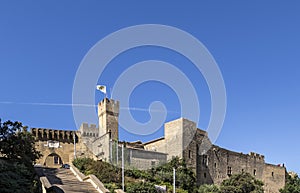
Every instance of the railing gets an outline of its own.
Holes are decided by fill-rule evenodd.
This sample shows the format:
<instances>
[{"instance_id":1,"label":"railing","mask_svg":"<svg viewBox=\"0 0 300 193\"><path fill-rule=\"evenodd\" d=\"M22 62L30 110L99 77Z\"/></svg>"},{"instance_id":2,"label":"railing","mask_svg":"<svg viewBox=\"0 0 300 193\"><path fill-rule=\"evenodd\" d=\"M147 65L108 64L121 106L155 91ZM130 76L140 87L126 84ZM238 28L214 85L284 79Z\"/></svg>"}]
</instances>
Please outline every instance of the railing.
<instances>
[{"instance_id":1,"label":"railing","mask_svg":"<svg viewBox=\"0 0 300 193\"><path fill-rule=\"evenodd\" d=\"M70 165L70 169L74 174L79 181L83 181L90 182L97 191L101 193L109 193L110 191L104 187L103 183L94 175L93 174L86 176L82 173L71 163Z\"/></svg>"}]
</instances>

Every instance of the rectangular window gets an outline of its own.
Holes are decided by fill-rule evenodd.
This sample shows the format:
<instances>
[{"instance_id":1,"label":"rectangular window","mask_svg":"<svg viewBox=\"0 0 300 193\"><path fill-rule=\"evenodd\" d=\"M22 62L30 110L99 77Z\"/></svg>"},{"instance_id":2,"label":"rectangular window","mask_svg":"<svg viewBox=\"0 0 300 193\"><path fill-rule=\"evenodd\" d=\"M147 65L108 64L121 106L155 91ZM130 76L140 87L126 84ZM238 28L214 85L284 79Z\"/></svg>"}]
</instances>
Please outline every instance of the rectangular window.
<instances>
[{"instance_id":1,"label":"rectangular window","mask_svg":"<svg viewBox=\"0 0 300 193\"><path fill-rule=\"evenodd\" d=\"M229 165L227 168L227 174L230 175L232 174L232 169Z\"/></svg>"},{"instance_id":2,"label":"rectangular window","mask_svg":"<svg viewBox=\"0 0 300 193\"><path fill-rule=\"evenodd\" d=\"M206 178L206 173L204 173L204 178Z\"/></svg>"},{"instance_id":3,"label":"rectangular window","mask_svg":"<svg viewBox=\"0 0 300 193\"><path fill-rule=\"evenodd\" d=\"M274 172L272 172L272 177L274 177Z\"/></svg>"},{"instance_id":4,"label":"rectangular window","mask_svg":"<svg viewBox=\"0 0 300 193\"><path fill-rule=\"evenodd\" d=\"M256 176L256 170L254 168L253 173L253 175Z\"/></svg>"},{"instance_id":5,"label":"rectangular window","mask_svg":"<svg viewBox=\"0 0 300 193\"><path fill-rule=\"evenodd\" d=\"M202 161L203 165L208 166L208 156L207 155L203 155L203 160Z\"/></svg>"}]
</instances>

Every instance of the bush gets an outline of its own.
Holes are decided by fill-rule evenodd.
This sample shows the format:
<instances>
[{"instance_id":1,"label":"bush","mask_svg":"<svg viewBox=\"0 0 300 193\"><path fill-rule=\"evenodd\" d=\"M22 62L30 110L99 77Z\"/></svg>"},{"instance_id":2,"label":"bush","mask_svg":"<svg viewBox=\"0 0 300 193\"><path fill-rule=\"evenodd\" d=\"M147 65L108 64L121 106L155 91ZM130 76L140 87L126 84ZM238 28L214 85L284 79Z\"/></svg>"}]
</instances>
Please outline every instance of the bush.
<instances>
[{"instance_id":1,"label":"bush","mask_svg":"<svg viewBox=\"0 0 300 193\"><path fill-rule=\"evenodd\" d=\"M125 187L126 187L126 193L157 193L157 192L153 183L147 182L139 182L137 183L127 183Z\"/></svg>"},{"instance_id":2,"label":"bush","mask_svg":"<svg viewBox=\"0 0 300 193\"><path fill-rule=\"evenodd\" d=\"M255 178L248 173L239 173L241 174L237 174L230 176L230 178L223 181L220 187L220 193L229 193L227 192L234 193L262 193L264 192L263 187L263 182Z\"/></svg>"},{"instance_id":3,"label":"bush","mask_svg":"<svg viewBox=\"0 0 300 193\"><path fill-rule=\"evenodd\" d=\"M172 160L168 163L164 164L159 167L144 171L143 170L133 169L125 170L126 192L150 192L155 191L155 184L160 185L167 185L169 190L173 189L171 185L173 182L173 168L177 168L176 171L176 182L177 192L194 192L195 186L195 176L193 172L188 168L183 160L177 157ZM120 168L118 168L106 162L99 161L95 161L91 159L87 158L78 158L73 161L74 166L75 166L82 172L86 175L90 174L94 174L101 182L105 183L108 189L113 190L120 187L121 179L121 172Z\"/></svg>"},{"instance_id":4,"label":"bush","mask_svg":"<svg viewBox=\"0 0 300 193\"><path fill-rule=\"evenodd\" d=\"M106 162L98 161L94 161L94 162L89 169L88 167L88 173L93 174L101 181L104 183L111 183L109 182L119 183L121 180L121 172L119 168L117 168L110 164Z\"/></svg>"},{"instance_id":5,"label":"bush","mask_svg":"<svg viewBox=\"0 0 300 193\"><path fill-rule=\"evenodd\" d=\"M120 184L112 183L105 183L104 186L112 193L117 189L121 189L121 188Z\"/></svg>"},{"instance_id":6,"label":"bush","mask_svg":"<svg viewBox=\"0 0 300 193\"><path fill-rule=\"evenodd\" d=\"M121 181L120 170L112 165L106 162L98 161L88 158L78 158L73 161L74 166L76 167L82 172L86 175L93 174L103 183L112 183L110 182L118 183Z\"/></svg>"},{"instance_id":7,"label":"bush","mask_svg":"<svg viewBox=\"0 0 300 193\"><path fill-rule=\"evenodd\" d=\"M298 175L292 176L288 175L286 178L286 183L284 187L285 188L280 189L280 193L299 193L300 191L300 177L299 179Z\"/></svg>"},{"instance_id":8,"label":"bush","mask_svg":"<svg viewBox=\"0 0 300 193\"><path fill-rule=\"evenodd\" d=\"M197 192L200 193L219 193L219 187L215 185L211 185L205 184L203 185L202 185L198 188Z\"/></svg>"},{"instance_id":9,"label":"bush","mask_svg":"<svg viewBox=\"0 0 300 193\"><path fill-rule=\"evenodd\" d=\"M83 173L85 173L88 167L92 165L94 161L93 159L89 158L78 158L74 160L73 161L73 165L77 168Z\"/></svg>"}]
</instances>

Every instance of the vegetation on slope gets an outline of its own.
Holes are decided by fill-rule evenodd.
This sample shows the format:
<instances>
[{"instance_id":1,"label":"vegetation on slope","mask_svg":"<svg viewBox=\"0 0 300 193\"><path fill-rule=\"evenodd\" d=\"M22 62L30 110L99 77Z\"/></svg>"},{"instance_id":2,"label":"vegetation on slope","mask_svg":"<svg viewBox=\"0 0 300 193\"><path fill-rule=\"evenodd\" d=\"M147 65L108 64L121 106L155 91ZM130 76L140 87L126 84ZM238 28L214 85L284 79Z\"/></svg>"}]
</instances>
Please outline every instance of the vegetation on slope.
<instances>
[{"instance_id":1,"label":"vegetation on slope","mask_svg":"<svg viewBox=\"0 0 300 193\"><path fill-rule=\"evenodd\" d=\"M170 193L172 192L173 174L173 168L176 168L176 192L183 193L263 193L263 183L247 173L236 174L231 176L229 179L223 181L223 182L220 186L214 185L204 185L197 187L195 183L195 174L188 168L183 160L177 157L165 164L158 167L143 171L135 169L125 170L125 189L127 193L137 193L135 192L144 193L156 193L155 185L165 185ZM109 190L113 191L115 189L121 188L121 170L105 162L97 161L87 158L77 158L73 163L79 170L87 175L92 174L96 175L106 186Z\"/></svg>"},{"instance_id":2,"label":"vegetation on slope","mask_svg":"<svg viewBox=\"0 0 300 193\"><path fill-rule=\"evenodd\" d=\"M38 159L41 155L35 148L34 143L34 139L30 133L26 131L23 131L23 125L19 122L15 122L7 121L2 123L0 119L0 192L2 193L11 192L18 193L35 192L39 192L38 181L35 177L36 177L33 165L36 159Z\"/></svg>"},{"instance_id":3,"label":"vegetation on slope","mask_svg":"<svg viewBox=\"0 0 300 193\"><path fill-rule=\"evenodd\" d=\"M156 192L154 185L166 185L168 190L172 193L173 171L173 167L177 168L176 171L176 187L178 191L183 192L193 192L195 187L195 178L194 174L191 170L187 168L183 160L175 158L168 163L167 163L156 168L144 171L135 169L131 169L125 170L125 185L127 193L136 192L147 192L152 193ZM87 158L77 158L73 163L80 171L87 175L89 174L93 174L99 178L106 186L110 190L121 188L121 169L111 165L105 162L97 161Z\"/></svg>"}]
</instances>

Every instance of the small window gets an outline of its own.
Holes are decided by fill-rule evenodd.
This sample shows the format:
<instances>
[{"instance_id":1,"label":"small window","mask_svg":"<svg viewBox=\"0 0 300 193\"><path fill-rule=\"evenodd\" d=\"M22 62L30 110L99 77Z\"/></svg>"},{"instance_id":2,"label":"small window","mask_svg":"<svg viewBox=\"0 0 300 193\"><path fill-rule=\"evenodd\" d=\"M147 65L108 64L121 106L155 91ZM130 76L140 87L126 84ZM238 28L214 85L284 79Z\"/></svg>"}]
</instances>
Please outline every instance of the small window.
<instances>
[{"instance_id":1,"label":"small window","mask_svg":"<svg viewBox=\"0 0 300 193\"><path fill-rule=\"evenodd\" d=\"M204 173L204 178L206 178L206 173Z\"/></svg>"},{"instance_id":2,"label":"small window","mask_svg":"<svg viewBox=\"0 0 300 193\"><path fill-rule=\"evenodd\" d=\"M214 167L216 168L217 167L217 163L214 163Z\"/></svg>"},{"instance_id":3,"label":"small window","mask_svg":"<svg viewBox=\"0 0 300 193\"><path fill-rule=\"evenodd\" d=\"M192 153L190 149L188 152L188 157L191 158L192 157Z\"/></svg>"},{"instance_id":4,"label":"small window","mask_svg":"<svg viewBox=\"0 0 300 193\"><path fill-rule=\"evenodd\" d=\"M256 176L256 170L254 168L253 175Z\"/></svg>"},{"instance_id":5,"label":"small window","mask_svg":"<svg viewBox=\"0 0 300 193\"><path fill-rule=\"evenodd\" d=\"M242 174L244 171L244 169L242 169Z\"/></svg>"},{"instance_id":6,"label":"small window","mask_svg":"<svg viewBox=\"0 0 300 193\"><path fill-rule=\"evenodd\" d=\"M207 155L203 155L203 160L202 161L203 165L208 166L208 156Z\"/></svg>"},{"instance_id":7,"label":"small window","mask_svg":"<svg viewBox=\"0 0 300 193\"><path fill-rule=\"evenodd\" d=\"M274 177L274 172L271 173L272 177Z\"/></svg>"},{"instance_id":8,"label":"small window","mask_svg":"<svg viewBox=\"0 0 300 193\"><path fill-rule=\"evenodd\" d=\"M232 169L229 165L227 168L227 174L230 175L232 174Z\"/></svg>"},{"instance_id":9,"label":"small window","mask_svg":"<svg viewBox=\"0 0 300 193\"><path fill-rule=\"evenodd\" d=\"M155 166L155 161L151 161L151 165L152 167Z\"/></svg>"}]
</instances>

